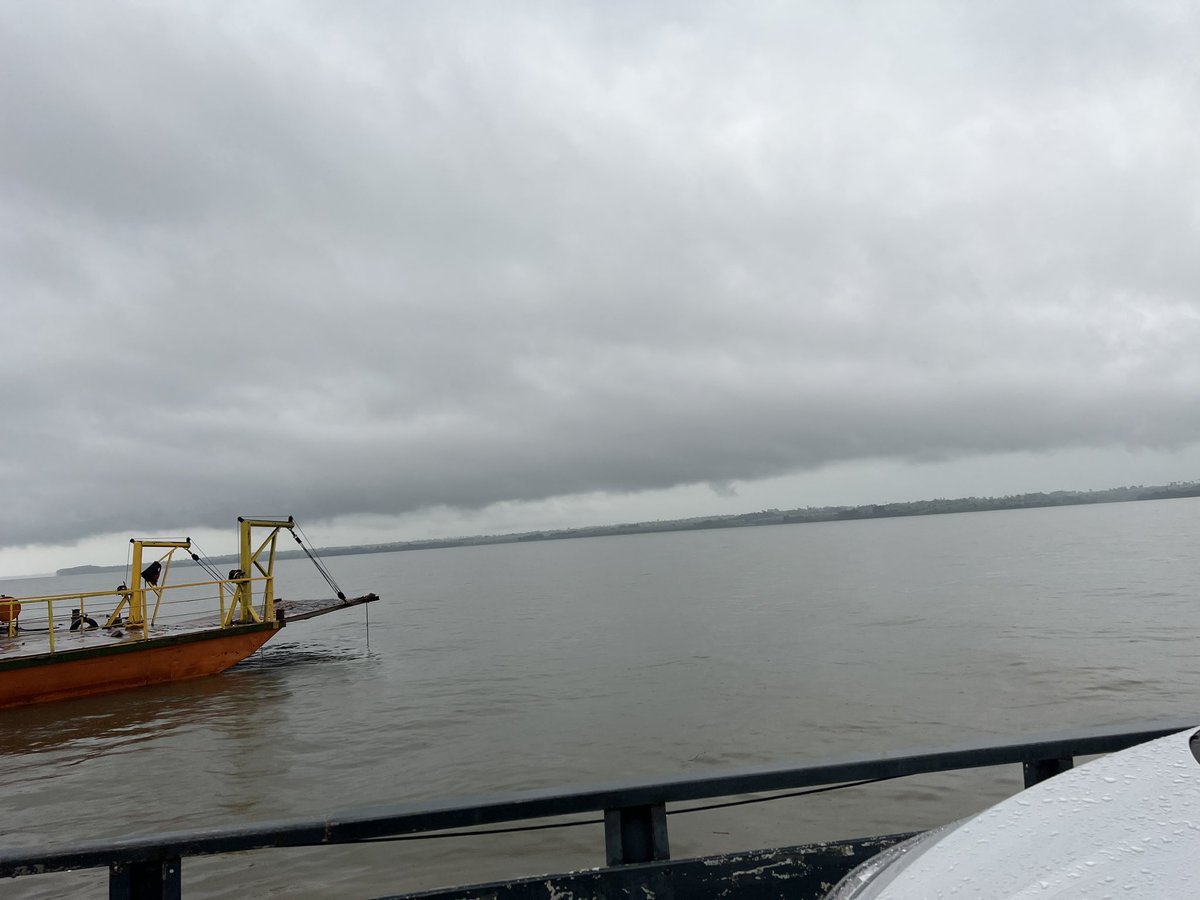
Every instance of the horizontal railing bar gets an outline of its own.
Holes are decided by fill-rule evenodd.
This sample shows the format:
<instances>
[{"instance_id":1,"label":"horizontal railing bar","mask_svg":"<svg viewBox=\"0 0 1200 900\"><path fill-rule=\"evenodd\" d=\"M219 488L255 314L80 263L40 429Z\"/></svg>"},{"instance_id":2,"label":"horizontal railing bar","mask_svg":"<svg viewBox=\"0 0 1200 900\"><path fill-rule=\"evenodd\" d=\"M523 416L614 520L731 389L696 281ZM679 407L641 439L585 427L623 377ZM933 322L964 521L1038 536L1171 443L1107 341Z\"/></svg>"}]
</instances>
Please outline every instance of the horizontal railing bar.
<instances>
[{"instance_id":1,"label":"horizontal railing bar","mask_svg":"<svg viewBox=\"0 0 1200 900\"><path fill-rule=\"evenodd\" d=\"M999 743L975 741L940 749L751 768L657 780L645 779L565 790L560 788L454 800L443 803L416 803L360 808L319 820L292 820L164 834L157 837L83 842L70 849L38 850L28 848L0 850L0 876L6 877L163 859L273 848L341 844L369 839L631 807L782 790L878 778L889 778L1114 752L1159 737L1198 727L1198 721L1162 721L1041 734Z\"/></svg>"},{"instance_id":2,"label":"horizontal railing bar","mask_svg":"<svg viewBox=\"0 0 1200 900\"><path fill-rule=\"evenodd\" d=\"M10 602L22 604L36 604L54 601L100 598L107 597L119 597L132 591L128 588L124 590L110 589L106 590L20 597L6 597L0 600L0 605ZM150 594L155 590L172 591L186 588L205 587L222 584L233 585L245 582L254 583L261 583L269 580L264 576L253 576L240 579L225 579L186 583L163 585L157 588L144 588L145 593Z\"/></svg>"}]
</instances>

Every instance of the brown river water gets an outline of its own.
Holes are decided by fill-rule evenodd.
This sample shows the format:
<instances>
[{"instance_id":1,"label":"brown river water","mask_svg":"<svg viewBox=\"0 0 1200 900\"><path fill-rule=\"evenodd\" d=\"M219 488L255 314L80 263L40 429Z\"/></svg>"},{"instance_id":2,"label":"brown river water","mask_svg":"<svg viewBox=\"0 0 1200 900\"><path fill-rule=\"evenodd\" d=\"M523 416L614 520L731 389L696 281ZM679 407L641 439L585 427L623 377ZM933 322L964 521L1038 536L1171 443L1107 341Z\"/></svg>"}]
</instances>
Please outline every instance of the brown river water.
<instances>
[{"instance_id":1,"label":"brown river water","mask_svg":"<svg viewBox=\"0 0 1200 900\"><path fill-rule=\"evenodd\" d=\"M1200 501L1192 499L588 539L330 558L330 569L348 595L376 591L382 601L363 608L289 626L256 657L215 678L0 713L0 847L36 847L272 820L321 818L366 805L428 801L925 747L1063 728L1193 717L1200 723L1197 583ZM184 894L211 898L369 896L603 864L601 826L560 831L256 853L183 861ZM1016 768L909 780L670 819L672 857L923 828L978 810L1020 788ZM108 896L106 871L20 878L0 884L4 898ZM112 588L109 574L0 582L9 594ZM322 596L324 586L307 562L285 561L277 570L283 596Z\"/></svg>"}]
</instances>

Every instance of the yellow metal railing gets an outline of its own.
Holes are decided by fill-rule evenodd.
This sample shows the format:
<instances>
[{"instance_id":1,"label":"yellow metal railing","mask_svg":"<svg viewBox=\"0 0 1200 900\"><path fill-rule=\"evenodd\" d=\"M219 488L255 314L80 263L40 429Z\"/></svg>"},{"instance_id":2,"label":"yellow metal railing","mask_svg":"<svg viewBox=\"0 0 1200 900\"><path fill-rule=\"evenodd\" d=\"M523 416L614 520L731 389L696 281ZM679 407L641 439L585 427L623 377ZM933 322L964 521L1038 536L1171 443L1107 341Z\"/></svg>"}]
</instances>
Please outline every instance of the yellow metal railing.
<instances>
[{"instance_id":1,"label":"yellow metal railing","mask_svg":"<svg viewBox=\"0 0 1200 900\"><path fill-rule=\"evenodd\" d=\"M142 594L155 593L153 613L149 618L149 626L135 621L114 621L123 609L127 609L133 592L123 585L117 589L24 597L0 596L0 632L13 639L21 630L44 631L48 634L50 652L57 652L62 625L55 622L55 604L61 611L63 602L75 603L69 631L82 633L94 630L140 632L143 640L151 638L151 629L160 622L226 628L241 624L275 621L273 576L238 578L141 587ZM261 600L260 605L248 607L248 615L236 621L242 605L232 601L240 590L253 600ZM88 626L88 619L98 622L102 616L104 620L103 628ZM219 616L214 622L211 617L214 607Z\"/></svg>"},{"instance_id":2,"label":"yellow metal railing","mask_svg":"<svg viewBox=\"0 0 1200 900\"><path fill-rule=\"evenodd\" d=\"M17 622L22 608L20 602L15 598L10 597L6 595L0 595L0 621L6 624L9 638L16 636L17 626Z\"/></svg>"}]
</instances>

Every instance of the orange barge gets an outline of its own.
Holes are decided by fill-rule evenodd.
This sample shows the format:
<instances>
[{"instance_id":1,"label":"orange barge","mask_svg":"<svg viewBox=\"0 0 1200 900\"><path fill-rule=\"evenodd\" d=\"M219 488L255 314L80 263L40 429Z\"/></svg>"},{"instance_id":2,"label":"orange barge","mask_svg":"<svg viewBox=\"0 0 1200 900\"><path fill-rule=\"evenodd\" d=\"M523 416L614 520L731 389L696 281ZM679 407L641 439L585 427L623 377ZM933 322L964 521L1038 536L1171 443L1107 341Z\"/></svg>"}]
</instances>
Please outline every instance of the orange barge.
<instances>
[{"instance_id":1,"label":"orange barge","mask_svg":"<svg viewBox=\"0 0 1200 900\"><path fill-rule=\"evenodd\" d=\"M379 599L372 593L347 600L311 549L304 548L337 595L325 600L276 600L273 570L278 533L294 530L293 518L281 519L239 519L240 566L223 578L195 553L189 555L215 577L210 581L167 585L172 556L179 549L191 551L191 541L132 540L130 577L114 591L0 599L0 662L0 709L85 696L217 674L253 654L289 621L310 618ZM55 622L55 604L74 603L70 625ZM108 603L114 605L102 627L90 616ZM149 548L167 551L142 569L143 552ZM265 527L269 533L255 548L254 532Z\"/></svg>"}]
</instances>

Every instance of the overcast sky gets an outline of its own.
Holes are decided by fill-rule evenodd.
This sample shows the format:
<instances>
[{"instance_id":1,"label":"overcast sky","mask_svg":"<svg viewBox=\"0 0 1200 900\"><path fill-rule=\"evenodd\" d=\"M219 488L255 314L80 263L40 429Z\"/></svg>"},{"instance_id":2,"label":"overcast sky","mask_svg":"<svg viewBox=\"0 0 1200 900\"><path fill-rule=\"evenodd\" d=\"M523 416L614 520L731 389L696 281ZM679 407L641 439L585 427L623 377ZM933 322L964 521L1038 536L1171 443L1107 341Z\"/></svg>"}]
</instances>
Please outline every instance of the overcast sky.
<instances>
[{"instance_id":1,"label":"overcast sky","mask_svg":"<svg viewBox=\"0 0 1200 900\"><path fill-rule=\"evenodd\" d=\"M0 1L0 575L121 560L128 535L232 532L237 514L293 513L322 546L785 507L1200 479L1200 19L1193 4L1169 2L947 3L29 3Z\"/></svg>"}]
</instances>

